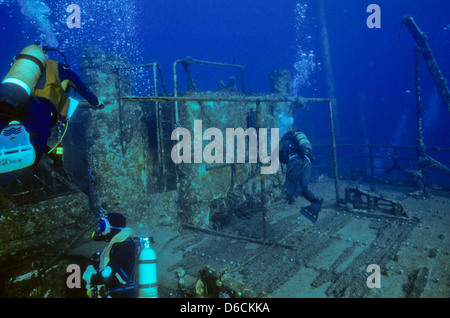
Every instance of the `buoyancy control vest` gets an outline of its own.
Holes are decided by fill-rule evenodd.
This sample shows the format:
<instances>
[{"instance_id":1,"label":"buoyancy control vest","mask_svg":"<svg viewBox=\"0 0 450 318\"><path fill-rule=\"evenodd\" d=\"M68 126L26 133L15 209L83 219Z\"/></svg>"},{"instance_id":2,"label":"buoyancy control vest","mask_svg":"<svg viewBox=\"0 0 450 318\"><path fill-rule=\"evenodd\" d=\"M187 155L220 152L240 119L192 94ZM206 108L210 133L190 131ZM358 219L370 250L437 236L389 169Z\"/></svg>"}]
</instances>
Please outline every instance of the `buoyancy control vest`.
<instances>
[{"instance_id":1,"label":"buoyancy control vest","mask_svg":"<svg viewBox=\"0 0 450 318\"><path fill-rule=\"evenodd\" d=\"M70 87L70 83L64 83L64 84L60 81L58 69L58 62L53 60L47 60L45 70L38 82L37 82L35 90L34 95L40 98L44 98L50 101L54 105L56 109L52 110L54 121L58 118L58 115L65 116L67 117L68 109L69 111L70 100L66 94L66 90Z\"/></svg>"}]
</instances>

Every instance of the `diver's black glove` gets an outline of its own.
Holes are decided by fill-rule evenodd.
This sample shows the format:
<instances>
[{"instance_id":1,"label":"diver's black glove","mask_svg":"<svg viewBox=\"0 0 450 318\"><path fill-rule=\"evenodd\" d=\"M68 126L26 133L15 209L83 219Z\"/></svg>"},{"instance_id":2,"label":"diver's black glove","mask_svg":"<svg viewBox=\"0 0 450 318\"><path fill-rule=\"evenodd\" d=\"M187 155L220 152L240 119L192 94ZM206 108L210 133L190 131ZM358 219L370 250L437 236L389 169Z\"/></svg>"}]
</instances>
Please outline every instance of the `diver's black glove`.
<instances>
[{"instance_id":1,"label":"diver's black glove","mask_svg":"<svg viewBox=\"0 0 450 318\"><path fill-rule=\"evenodd\" d=\"M99 99L99 104L97 106L93 106L93 109L96 110L100 110L104 108L105 106L105 104L100 100Z\"/></svg>"}]
</instances>

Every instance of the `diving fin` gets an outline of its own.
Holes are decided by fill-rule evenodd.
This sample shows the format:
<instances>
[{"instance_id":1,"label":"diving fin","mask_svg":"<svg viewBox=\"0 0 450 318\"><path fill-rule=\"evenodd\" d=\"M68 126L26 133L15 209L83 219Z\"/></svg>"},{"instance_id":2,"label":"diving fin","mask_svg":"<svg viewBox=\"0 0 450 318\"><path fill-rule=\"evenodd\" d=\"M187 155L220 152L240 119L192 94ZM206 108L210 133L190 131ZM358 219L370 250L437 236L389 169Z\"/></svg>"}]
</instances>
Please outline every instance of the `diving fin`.
<instances>
[{"instance_id":1,"label":"diving fin","mask_svg":"<svg viewBox=\"0 0 450 318\"><path fill-rule=\"evenodd\" d=\"M300 213L314 223L318 220L318 216L322 206L323 200L322 198L318 198L313 202L312 203L309 207L303 208L300 211Z\"/></svg>"},{"instance_id":2,"label":"diving fin","mask_svg":"<svg viewBox=\"0 0 450 318\"><path fill-rule=\"evenodd\" d=\"M0 136L0 173L6 173L25 168L34 164L36 157L35 149L31 144L29 140L29 135L24 126L18 122L13 121L1 131Z\"/></svg>"},{"instance_id":3,"label":"diving fin","mask_svg":"<svg viewBox=\"0 0 450 318\"><path fill-rule=\"evenodd\" d=\"M300 211L301 214L307 218L312 222L315 223L317 221L318 217L318 215L319 211L310 211L312 210L308 207L306 208L302 208Z\"/></svg>"}]
</instances>

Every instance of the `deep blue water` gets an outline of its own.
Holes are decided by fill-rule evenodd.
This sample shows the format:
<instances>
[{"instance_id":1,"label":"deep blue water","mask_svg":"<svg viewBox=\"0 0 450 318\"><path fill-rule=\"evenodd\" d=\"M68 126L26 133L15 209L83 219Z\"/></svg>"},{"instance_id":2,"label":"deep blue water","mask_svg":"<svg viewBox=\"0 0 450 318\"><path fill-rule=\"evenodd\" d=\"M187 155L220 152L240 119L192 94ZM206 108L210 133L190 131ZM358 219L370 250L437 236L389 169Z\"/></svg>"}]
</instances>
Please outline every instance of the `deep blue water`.
<instances>
[{"instance_id":1,"label":"deep blue water","mask_svg":"<svg viewBox=\"0 0 450 318\"><path fill-rule=\"evenodd\" d=\"M151 0L105 1L79 0L67 1L45 0L0 0L0 22L2 45L0 51L0 74L6 74L11 58L37 38L63 49L75 69L78 65L82 44L97 44L108 50L127 54L132 63L160 62L168 88L172 91L172 65L175 60L191 56L197 59L246 65L245 80L247 92L269 92L269 72L276 69L289 69L294 83L292 94L309 97L328 97L325 58L320 34L321 26L317 0ZM419 26L427 34L429 43L444 76L450 79L450 62L448 56L450 49L450 2L445 0L422 1L418 0L343 0L339 1L323 0L337 107L337 118L338 141L344 143L363 143L367 141L376 144L415 145L416 127L413 39L405 27L398 41L402 17L406 14L412 15ZM425 143L429 146L450 147L450 115L440 98L422 61L422 99L424 106ZM325 143L330 140L326 106L310 105L308 111L295 114L296 125L306 127L314 142ZM215 90L218 78L226 80L232 75L238 76L237 72L218 72L216 68L197 66L191 70L200 90ZM70 30L66 25L67 7L71 2L80 5L82 28ZM366 25L367 5L377 3L381 9L381 29L369 29ZM312 50L313 58L300 65L306 76L294 67L302 58L301 52L309 56ZM362 111L367 123L363 125L357 106L359 100L364 102Z\"/></svg>"}]
</instances>

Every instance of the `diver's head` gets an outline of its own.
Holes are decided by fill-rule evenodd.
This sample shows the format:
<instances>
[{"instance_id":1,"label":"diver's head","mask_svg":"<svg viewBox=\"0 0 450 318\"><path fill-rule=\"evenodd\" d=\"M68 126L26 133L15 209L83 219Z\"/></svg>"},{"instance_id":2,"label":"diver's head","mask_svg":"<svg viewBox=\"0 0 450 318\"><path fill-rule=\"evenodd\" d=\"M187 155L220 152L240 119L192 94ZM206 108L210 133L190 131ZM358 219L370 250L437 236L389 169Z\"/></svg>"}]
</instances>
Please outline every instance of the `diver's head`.
<instances>
[{"instance_id":1,"label":"diver's head","mask_svg":"<svg viewBox=\"0 0 450 318\"><path fill-rule=\"evenodd\" d=\"M116 213L110 213L105 216L101 217L98 230L94 232L92 236L93 240L105 240L109 241L117 234L126 227L126 218L122 214Z\"/></svg>"}]
</instances>

